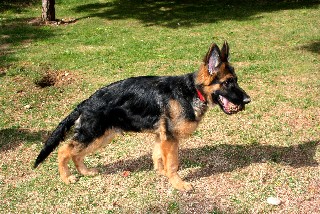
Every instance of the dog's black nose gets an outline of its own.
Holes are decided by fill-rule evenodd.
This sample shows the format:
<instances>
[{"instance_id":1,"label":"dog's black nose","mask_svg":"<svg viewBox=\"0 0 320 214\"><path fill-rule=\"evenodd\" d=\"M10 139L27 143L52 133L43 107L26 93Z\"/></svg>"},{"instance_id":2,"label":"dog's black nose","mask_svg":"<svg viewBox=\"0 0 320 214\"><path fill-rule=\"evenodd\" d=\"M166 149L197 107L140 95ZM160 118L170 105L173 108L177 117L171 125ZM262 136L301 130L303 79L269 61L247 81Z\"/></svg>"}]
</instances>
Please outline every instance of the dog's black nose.
<instances>
[{"instance_id":1,"label":"dog's black nose","mask_svg":"<svg viewBox=\"0 0 320 214\"><path fill-rule=\"evenodd\" d=\"M251 98L249 96L245 96L243 99L243 103L246 104L250 103L251 102Z\"/></svg>"}]
</instances>

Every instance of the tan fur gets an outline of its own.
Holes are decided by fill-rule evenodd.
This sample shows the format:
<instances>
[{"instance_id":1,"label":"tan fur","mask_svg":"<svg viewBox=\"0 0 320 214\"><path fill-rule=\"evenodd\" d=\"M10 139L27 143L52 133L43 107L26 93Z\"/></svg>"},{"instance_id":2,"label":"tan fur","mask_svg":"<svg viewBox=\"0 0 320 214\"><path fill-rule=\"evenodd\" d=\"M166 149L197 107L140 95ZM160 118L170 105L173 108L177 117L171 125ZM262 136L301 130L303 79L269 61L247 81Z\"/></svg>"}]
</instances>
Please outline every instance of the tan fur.
<instances>
[{"instance_id":1,"label":"tan fur","mask_svg":"<svg viewBox=\"0 0 320 214\"><path fill-rule=\"evenodd\" d=\"M170 114L173 125L174 135L175 136L179 139L188 137L188 136L194 132L198 125L198 122L192 121L186 121L183 117L182 113L183 111L182 107L178 101L174 100L170 100L169 102L170 108Z\"/></svg>"},{"instance_id":2,"label":"tan fur","mask_svg":"<svg viewBox=\"0 0 320 214\"><path fill-rule=\"evenodd\" d=\"M162 159L163 161L164 171L169 180L169 181L174 188L180 190L184 190L188 191L192 189L192 185L190 183L183 181L177 172L178 170L179 165L178 154L178 141L162 141L161 144Z\"/></svg>"},{"instance_id":3,"label":"tan fur","mask_svg":"<svg viewBox=\"0 0 320 214\"><path fill-rule=\"evenodd\" d=\"M76 177L71 175L68 165L68 163L72 156L73 144L66 144L59 148L58 153L58 166L61 179L67 184L74 183L76 182Z\"/></svg>"},{"instance_id":4,"label":"tan fur","mask_svg":"<svg viewBox=\"0 0 320 214\"><path fill-rule=\"evenodd\" d=\"M218 76L219 80L220 84L221 83L227 80L228 79L235 77L235 74L233 73L228 69L226 69L227 63L223 63L220 68L220 71Z\"/></svg>"},{"instance_id":5,"label":"tan fur","mask_svg":"<svg viewBox=\"0 0 320 214\"><path fill-rule=\"evenodd\" d=\"M196 83L203 86L204 97L209 104L212 105L214 104L211 94L215 91L219 90L221 87L221 83L225 81L230 78L234 77L234 74L232 73L227 69L226 70L227 63L222 63L219 69L218 77L217 74L215 74L210 75L208 71L207 65L205 63L201 65L196 78ZM213 84L212 83L212 82L217 76L219 80L219 83Z\"/></svg>"},{"instance_id":6,"label":"tan fur","mask_svg":"<svg viewBox=\"0 0 320 214\"><path fill-rule=\"evenodd\" d=\"M196 128L199 122L189 122L184 119L182 114L183 110L181 106L178 101L174 100L169 100L169 113L173 129L172 137L168 138L166 128L165 119L162 117L159 124L158 133L156 136L154 148L152 157L154 164L154 168L159 174L167 176L169 180L173 187L179 190L192 190L192 186L189 182L184 182L177 173L179 166L178 153L179 139L189 136Z\"/></svg>"},{"instance_id":7,"label":"tan fur","mask_svg":"<svg viewBox=\"0 0 320 214\"><path fill-rule=\"evenodd\" d=\"M206 64L203 64L201 65L196 77L195 82L198 85L202 85L207 86L211 84L211 83L214 79L216 75L215 74L211 75L209 74L208 69Z\"/></svg>"},{"instance_id":8,"label":"tan fur","mask_svg":"<svg viewBox=\"0 0 320 214\"><path fill-rule=\"evenodd\" d=\"M154 165L154 170L158 171L158 173L165 176L166 174L164 170L164 167L162 159L162 155L161 144L159 136L157 135L155 139L155 143L152 156Z\"/></svg>"}]
</instances>

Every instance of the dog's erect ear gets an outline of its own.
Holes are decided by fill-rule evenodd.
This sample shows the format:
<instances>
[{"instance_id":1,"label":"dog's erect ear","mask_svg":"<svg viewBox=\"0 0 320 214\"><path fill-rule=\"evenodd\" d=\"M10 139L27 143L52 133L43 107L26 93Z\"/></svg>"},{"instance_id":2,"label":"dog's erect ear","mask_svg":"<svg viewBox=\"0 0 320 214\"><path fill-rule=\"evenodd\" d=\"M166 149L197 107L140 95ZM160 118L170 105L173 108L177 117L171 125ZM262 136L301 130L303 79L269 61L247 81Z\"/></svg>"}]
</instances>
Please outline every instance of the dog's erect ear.
<instances>
[{"instance_id":1,"label":"dog's erect ear","mask_svg":"<svg viewBox=\"0 0 320 214\"><path fill-rule=\"evenodd\" d=\"M228 41L225 41L221 50L221 61L224 62L228 62L229 58L229 46L227 42Z\"/></svg>"},{"instance_id":2,"label":"dog's erect ear","mask_svg":"<svg viewBox=\"0 0 320 214\"><path fill-rule=\"evenodd\" d=\"M209 51L208 51L204 60L205 64L208 66L208 70L210 74L211 75L217 72L218 71L218 67L221 62L221 53L219 47L215 44L213 43L210 47Z\"/></svg>"}]
</instances>

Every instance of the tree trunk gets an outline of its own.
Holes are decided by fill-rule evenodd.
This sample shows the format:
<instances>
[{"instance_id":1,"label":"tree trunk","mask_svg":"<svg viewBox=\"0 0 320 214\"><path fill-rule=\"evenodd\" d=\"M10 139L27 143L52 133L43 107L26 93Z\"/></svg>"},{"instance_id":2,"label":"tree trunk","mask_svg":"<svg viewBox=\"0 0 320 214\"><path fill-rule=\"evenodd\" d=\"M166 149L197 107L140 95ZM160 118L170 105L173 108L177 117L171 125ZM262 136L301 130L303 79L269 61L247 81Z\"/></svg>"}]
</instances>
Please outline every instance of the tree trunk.
<instances>
[{"instance_id":1,"label":"tree trunk","mask_svg":"<svg viewBox=\"0 0 320 214\"><path fill-rule=\"evenodd\" d=\"M55 6L55 0L42 0L42 21L55 21L55 9L54 4Z\"/></svg>"}]
</instances>

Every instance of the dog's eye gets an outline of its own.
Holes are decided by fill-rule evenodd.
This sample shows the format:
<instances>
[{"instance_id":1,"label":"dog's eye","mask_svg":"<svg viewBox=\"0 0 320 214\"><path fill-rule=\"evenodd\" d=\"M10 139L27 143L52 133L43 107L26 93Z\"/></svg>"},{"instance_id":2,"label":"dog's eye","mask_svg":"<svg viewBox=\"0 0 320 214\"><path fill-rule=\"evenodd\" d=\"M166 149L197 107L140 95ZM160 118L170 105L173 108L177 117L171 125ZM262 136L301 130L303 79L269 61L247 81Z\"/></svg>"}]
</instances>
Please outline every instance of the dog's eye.
<instances>
[{"instance_id":1,"label":"dog's eye","mask_svg":"<svg viewBox=\"0 0 320 214\"><path fill-rule=\"evenodd\" d=\"M223 86L227 87L229 83L229 81L224 81L223 84Z\"/></svg>"},{"instance_id":2,"label":"dog's eye","mask_svg":"<svg viewBox=\"0 0 320 214\"><path fill-rule=\"evenodd\" d=\"M224 87L228 87L231 82L231 80L227 80L222 83Z\"/></svg>"},{"instance_id":3,"label":"dog's eye","mask_svg":"<svg viewBox=\"0 0 320 214\"><path fill-rule=\"evenodd\" d=\"M222 85L225 87L228 87L237 81L235 80L237 79L231 78L229 79L228 79L223 82L222 81Z\"/></svg>"}]
</instances>

